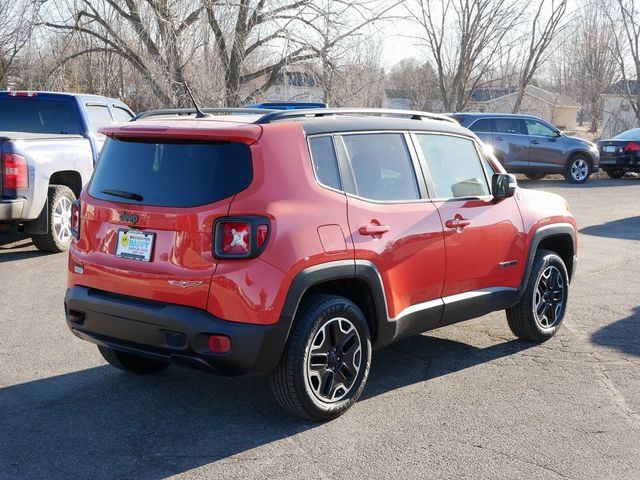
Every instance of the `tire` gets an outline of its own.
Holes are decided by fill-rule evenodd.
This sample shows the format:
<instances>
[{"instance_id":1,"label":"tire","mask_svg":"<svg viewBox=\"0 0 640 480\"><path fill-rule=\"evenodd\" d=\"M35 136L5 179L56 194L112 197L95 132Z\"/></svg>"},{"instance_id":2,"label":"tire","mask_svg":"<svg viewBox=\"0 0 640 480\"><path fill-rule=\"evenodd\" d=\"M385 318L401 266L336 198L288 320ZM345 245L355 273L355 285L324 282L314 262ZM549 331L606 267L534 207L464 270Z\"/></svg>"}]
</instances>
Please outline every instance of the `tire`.
<instances>
[{"instance_id":1,"label":"tire","mask_svg":"<svg viewBox=\"0 0 640 480\"><path fill-rule=\"evenodd\" d=\"M539 250L536 255L525 291L519 304L506 310L508 324L514 335L523 340L542 342L552 337L560 327L565 313L568 295L568 274L563 261L556 253L546 250Z\"/></svg>"},{"instance_id":2,"label":"tire","mask_svg":"<svg viewBox=\"0 0 640 480\"><path fill-rule=\"evenodd\" d=\"M359 398L365 386L371 362L371 345L370 334L366 319L360 309L350 300L338 296L319 294L310 296L303 301L296 316L296 323L287 346L279 364L271 374L271 385L275 398L283 409L289 413L313 421L325 421L334 419L346 412Z\"/></svg>"},{"instance_id":3,"label":"tire","mask_svg":"<svg viewBox=\"0 0 640 480\"><path fill-rule=\"evenodd\" d=\"M534 180L542 180L545 176L545 174L541 173L528 173L524 175L529 179Z\"/></svg>"},{"instance_id":4,"label":"tire","mask_svg":"<svg viewBox=\"0 0 640 480\"><path fill-rule=\"evenodd\" d=\"M44 252L59 253L67 250L72 240L71 229L71 206L76 199L75 195L69 187L62 185L50 185L48 191L48 210L47 214L48 228L48 233L33 235L32 240L37 249Z\"/></svg>"},{"instance_id":5,"label":"tire","mask_svg":"<svg viewBox=\"0 0 640 480\"><path fill-rule=\"evenodd\" d=\"M625 174L625 170L621 169L617 170L608 170L606 171L607 175L611 178L616 179L622 178Z\"/></svg>"},{"instance_id":6,"label":"tire","mask_svg":"<svg viewBox=\"0 0 640 480\"><path fill-rule=\"evenodd\" d=\"M143 375L157 373L167 368L170 364L136 356L122 352L103 346L98 346L98 350L106 361L114 367L127 372Z\"/></svg>"},{"instance_id":7,"label":"tire","mask_svg":"<svg viewBox=\"0 0 640 480\"><path fill-rule=\"evenodd\" d=\"M590 159L583 155L579 154L571 157L567 163L564 174L564 178L568 183L581 184L587 181L591 172L591 163Z\"/></svg>"}]
</instances>

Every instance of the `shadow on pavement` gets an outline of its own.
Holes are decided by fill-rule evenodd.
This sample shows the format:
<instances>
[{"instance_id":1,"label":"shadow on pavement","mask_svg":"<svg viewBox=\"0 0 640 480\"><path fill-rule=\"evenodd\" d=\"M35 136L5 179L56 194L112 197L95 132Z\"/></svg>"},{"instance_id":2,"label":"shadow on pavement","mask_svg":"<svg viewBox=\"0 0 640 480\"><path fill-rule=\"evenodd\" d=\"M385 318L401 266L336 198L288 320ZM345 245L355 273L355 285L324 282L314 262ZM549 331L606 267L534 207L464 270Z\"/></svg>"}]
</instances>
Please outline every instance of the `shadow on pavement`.
<instances>
[{"instance_id":1,"label":"shadow on pavement","mask_svg":"<svg viewBox=\"0 0 640 480\"><path fill-rule=\"evenodd\" d=\"M554 187L574 189L582 189L605 188L615 187L636 186L640 184L638 178L629 178L625 177L620 179L598 178L591 178L582 184L572 184L567 182L563 179L544 179L540 180L518 179L518 184L524 188L538 189L542 189L550 187Z\"/></svg>"},{"instance_id":2,"label":"shadow on pavement","mask_svg":"<svg viewBox=\"0 0 640 480\"><path fill-rule=\"evenodd\" d=\"M0 263L3 263L18 260L46 255L50 255L47 253L41 252L33 248L33 243L29 235L0 232Z\"/></svg>"},{"instance_id":3,"label":"shadow on pavement","mask_svg":"<svg viewBox=\"0 0 640 480\"><path fill-rule=\"evenodd\" d=\"M592 335L592 342L602 346L613 348L623 353L640 356L640 306L634 309L634 312L631 316L605 326Z\"/></svg>"},{"instance_id":4,"label":"shadow on pavement","mask_svg":"<svg viewBox=\"0 0 640 480\"><path fill-rule=\"evenodd\" d=\"M240 461L248 459L246 452L256 447L287 438L319 425L291 417L281 411L272 397L267 377L228 378L172 367L159 375L145 377L124 374L107 365L7 387L0 389L0 478L110 478L160 479L234 456ZM400 387L444 375L516 353L534 345L516 340L485 348L478 348L462 343L426 336L417 336L375 352L374 363L364 398L370 398Z\"/></svg>"},{"instance_id":5,"label":"shadow on pavement","mask_svg":"<svg viewBox=\"0 0 640 480\"><path fill-rule=\"evenodd\" d=\"M640 240L640 216L635 216L616 220L597 225L585 227L578 231L582 234L604 237L631 240Z\"/></svg>"}]
</instances>

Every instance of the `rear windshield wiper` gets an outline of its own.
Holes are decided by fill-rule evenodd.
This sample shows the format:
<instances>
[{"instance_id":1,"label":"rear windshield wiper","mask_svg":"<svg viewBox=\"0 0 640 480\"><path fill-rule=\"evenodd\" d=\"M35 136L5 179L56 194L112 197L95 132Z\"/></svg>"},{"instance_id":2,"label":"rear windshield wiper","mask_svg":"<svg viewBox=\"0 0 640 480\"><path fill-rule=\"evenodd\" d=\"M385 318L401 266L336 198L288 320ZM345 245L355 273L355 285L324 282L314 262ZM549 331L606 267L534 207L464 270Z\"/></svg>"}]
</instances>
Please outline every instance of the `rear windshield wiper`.
<instances>
[{"instance_id":1,"label":"rear windshield wiper","mask_svg":"<svg viewBox=\"0 0 640 480\"><path fill-rule=\"evenodd\" d=\"M143 196L135 193L125 191L117 190L106 189L101 191L101 193L133 200L139 202L143 200Z\"/></svg>"}]
</instances>

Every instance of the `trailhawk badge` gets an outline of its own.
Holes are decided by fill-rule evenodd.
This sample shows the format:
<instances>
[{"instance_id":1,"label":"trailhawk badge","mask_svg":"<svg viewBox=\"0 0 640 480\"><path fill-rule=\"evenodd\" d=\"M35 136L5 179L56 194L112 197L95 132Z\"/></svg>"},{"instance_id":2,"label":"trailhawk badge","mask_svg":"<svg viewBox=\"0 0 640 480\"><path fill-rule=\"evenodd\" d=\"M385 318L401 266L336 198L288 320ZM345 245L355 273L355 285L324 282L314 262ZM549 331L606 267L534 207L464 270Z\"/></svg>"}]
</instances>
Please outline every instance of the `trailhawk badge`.
<instances>
[{"instance_id":1,"label":"trailhawk badge","mask_svg":"<svg viewBox=\"0 0 640 480\"><path fill-rule=\"evenodd\" d=\"M183 288L194 287L201 285L204 282L200 281L186 281L168 280L168 283L174 286Z\"/></svg>"}]
</instances>

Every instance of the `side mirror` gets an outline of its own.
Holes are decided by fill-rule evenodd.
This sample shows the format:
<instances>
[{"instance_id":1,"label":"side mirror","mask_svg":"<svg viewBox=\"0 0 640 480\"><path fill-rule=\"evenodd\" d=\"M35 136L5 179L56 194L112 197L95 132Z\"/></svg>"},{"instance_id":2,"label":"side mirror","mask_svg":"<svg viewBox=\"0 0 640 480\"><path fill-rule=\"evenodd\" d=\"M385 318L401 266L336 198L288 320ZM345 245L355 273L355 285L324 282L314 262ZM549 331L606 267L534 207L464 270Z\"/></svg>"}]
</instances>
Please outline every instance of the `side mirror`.
<instances>
[{"instance_id":1,"label":"side mirror","mask_svg":"<svg viewBox=\"0 0 640 480\"><path fill-rule=\"evenodd\" d=\"M515 176L511 174L503 173L494 173L492 180L492 194L495 199L502 199L512 197L515 193L517 186L517 180Z\"/></svg>"}]
</instances>

